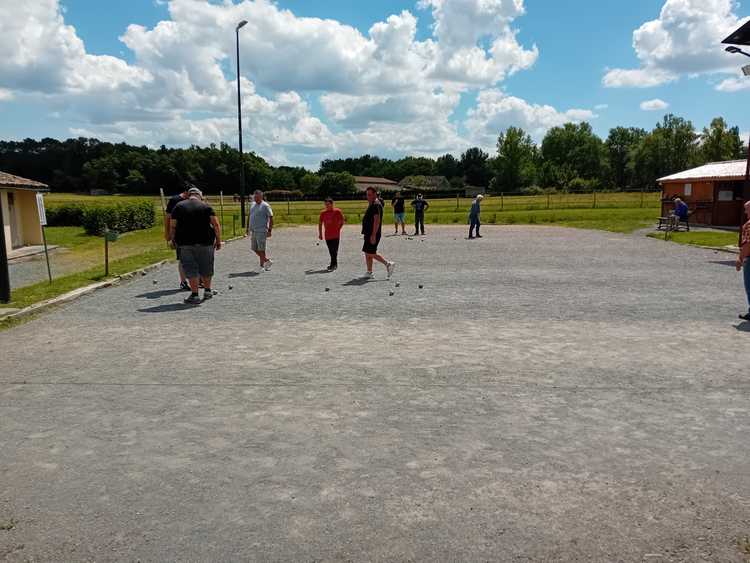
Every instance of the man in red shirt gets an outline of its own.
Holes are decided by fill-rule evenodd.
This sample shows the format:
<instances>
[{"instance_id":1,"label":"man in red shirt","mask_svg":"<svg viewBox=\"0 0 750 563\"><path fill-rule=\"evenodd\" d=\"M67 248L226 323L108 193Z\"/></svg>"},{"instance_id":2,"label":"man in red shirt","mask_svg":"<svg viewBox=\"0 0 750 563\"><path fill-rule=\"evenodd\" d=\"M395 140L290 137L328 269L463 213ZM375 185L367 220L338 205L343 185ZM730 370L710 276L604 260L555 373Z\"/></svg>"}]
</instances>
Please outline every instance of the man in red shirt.
<instances>
[{"instance_id":1,"label":"man in red shirt","mask_svg":"<svg viewBox=\"0 0 750 563\"><path fill-rule=\"evenodd\" d=\"M332 198L329 197L325 199L325 210L321 212L318 227L320 240L325 240L328 247L331 261L327 269L329 272L337 269L337 260L340 238L340 232L345 222L345 218L342 212L339 208L335 208Z\"/></svg>"}]
</instances>

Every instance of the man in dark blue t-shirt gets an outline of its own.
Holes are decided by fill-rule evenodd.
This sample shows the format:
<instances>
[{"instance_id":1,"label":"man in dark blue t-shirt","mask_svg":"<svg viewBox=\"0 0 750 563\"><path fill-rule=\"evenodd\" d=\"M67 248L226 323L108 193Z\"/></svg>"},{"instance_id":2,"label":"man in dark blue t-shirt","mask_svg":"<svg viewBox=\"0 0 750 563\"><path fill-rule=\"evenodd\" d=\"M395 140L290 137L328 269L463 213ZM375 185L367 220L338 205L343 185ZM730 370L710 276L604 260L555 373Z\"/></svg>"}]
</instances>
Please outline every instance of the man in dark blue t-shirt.
<instances>
[{"instance_id":1,"label":"man in dark blue t-shirt","mask_svg":"<svg viewBox=\"0 0 750 563\"><path fill-rule=\"evenodd\" d=\"M390 280L395 267L395 263L386 259L378 253L378 245L380 241L382 233L383 205L378 201L377 194L374 188L369 187L366 192L368 203L368 207L362 221L362 234L364 238L363 251L365 255L367 270L363 278L373 278L373 261L378 261L385 265L387 270L387 276Z\"/></svg>"}]
</instances>

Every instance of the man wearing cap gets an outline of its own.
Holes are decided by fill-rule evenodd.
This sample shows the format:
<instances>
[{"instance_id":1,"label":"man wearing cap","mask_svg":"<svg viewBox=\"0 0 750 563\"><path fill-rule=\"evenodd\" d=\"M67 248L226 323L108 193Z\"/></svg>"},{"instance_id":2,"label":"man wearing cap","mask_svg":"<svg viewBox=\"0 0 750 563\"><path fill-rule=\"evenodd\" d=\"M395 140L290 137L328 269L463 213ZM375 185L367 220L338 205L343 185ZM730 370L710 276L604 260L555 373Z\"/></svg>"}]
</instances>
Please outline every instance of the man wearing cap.
<instances>
[{"instance_id":1,"label":"man wearing cap","mask_svg":"<svg viewBox=\"0 0 750 563\"><path fill-rule=\"evenodd\" d=\"M172 213L176 205L181 202L188 199L188 191L193 185L189 183L185 183L182 192L171 197L169 199L166 206L164 222L165 232L165 240L170 241L171 231L171 221ZM179 246L176 250L176 257L178 261L178 269L180 281L180 290L188 291L190 288L180 262L180 253Z\"/></svg>"},{"instance_id":2,"label":"man wearing cap","mask_svg":"<svg viewBox=\"0 0 750 563\"><path fill-rule=\"evenodd\" d=\"M398 235L399 225L401 226L401 235L406 235L405 222L405 200L400 191L398 191L392 200L391 204L393 208L394 218L395 234Z\"/></svg>"},{"instance_id":3,"label":"man wearing cap","mask_svg":"<svg viewBox=\"0 0 750 563\"><path fill-rule=\"evenodd\" d=\"M481 225L480 221L481 203L484 197L482 194L478 194L472 203L469 215L470 227L468 239L482 238L479 231ZM474 235L474 229L476 229L476 238Z\"/></svg>"},{"instance_id":4,"label":"man wearing cap","mask_svg":"<svg viewBox=\"0 0 750 563\"><path fill-rule=\"evenodd\" d=\"M345 218L342 212L339 208L334 207L334 203L332 198L328 197L325 200L325 208L320 214L318 227L319 235L319 240L325 240L330 256L330 263L327 269L330 272L337 269L337 258L340 240L340 232L345 222Z\"/></svg>"},{"instance_id":5,"label":"man wearing cap","mask_svg":"<svg viewBox=\"0 0 750 563\"><path fill-rule=\"evenodd\" d=\"M203 202L202 194L199 189L193 187L188 190L188 199L177 204L171 212L170 239L173 246L179 249L180 262L189 284L191 295L184 300L186 304L200 304L201 300L199 296L199 282L203 284L204 290L203 300L207 300L213 297L211 286L214 269L214 251L221 249L221 228L214 211L210 206Z\"/></svg>"},{"instance_id":6,"label":"man wearing cap","mask_svg":"<svg viewBox=\"0 0 750 563\"><path fill-rule=\"evenodd\" d=\"M251 238L251 249L259 258L261 270L269 271L273 262L266 255L267 239L272 236L273 220L273 212L271 207L263 198L263 191L256 190L253 197L254 199L249 212L249 219L247 229L247 233Z\"/></svg>"},{"instance_id":7,"label":"man wearing cap","mask_svg":"<svg viewBox=\"0 0 750 563\"><path fill-rule=\"evenodd\" d=\"M422 194L420 192L411 203L411 205L414 209L415 215L415 231L414 236L419 235L421 230L421 235L425 235L424 219L426 210L429 206L429 203L424 199Z\"/></svg>"}]
</instances>

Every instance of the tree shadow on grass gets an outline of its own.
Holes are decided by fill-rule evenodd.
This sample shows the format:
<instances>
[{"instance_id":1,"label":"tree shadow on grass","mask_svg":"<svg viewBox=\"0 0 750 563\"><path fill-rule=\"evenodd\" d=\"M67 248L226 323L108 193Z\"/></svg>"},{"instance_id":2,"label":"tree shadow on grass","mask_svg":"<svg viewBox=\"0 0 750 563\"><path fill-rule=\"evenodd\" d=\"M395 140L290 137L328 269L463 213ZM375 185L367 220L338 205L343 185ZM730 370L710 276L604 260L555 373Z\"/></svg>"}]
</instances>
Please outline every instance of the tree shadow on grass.
<instances>
[{"instance_id":1,"label":"tree shadow on grass","mask_svg":"<svg viewBox=\"0 0 750 563\"><path fill-rule=\"evenodd\" d=\"M249 271L247 272L235 273L231 273L227 276L230 278L246 278L255 277L259 275L260 275L260 273L256 271Z\"/></svg>"},{"instance_id":2,"label":"tree shadow on grass","mask_svg":"<svg viewBox=\"0 0 750 563\"><path fill-rule=\"evenodd\" d=\"M177 288L175 289L170 289L160 290L149 292L144 293L136 296L136 298L143 298L151 300L173 295L180 293L184 290Z\"/></svg>"},{"instance_id":3,"label":"tree shadow on grass","mask_svg":"<svg viewBox=\"0 0 750 563\"><path fill-rule=\"evenodd\" d=\"M190 309L194 309L196 305L187 304L179 302L181 303L173 303L160 305L153 307L146 308L142 309L138 309L138 312L145 313L161 313L177 311L185 310Z\"/></svg>"}]
</instances>

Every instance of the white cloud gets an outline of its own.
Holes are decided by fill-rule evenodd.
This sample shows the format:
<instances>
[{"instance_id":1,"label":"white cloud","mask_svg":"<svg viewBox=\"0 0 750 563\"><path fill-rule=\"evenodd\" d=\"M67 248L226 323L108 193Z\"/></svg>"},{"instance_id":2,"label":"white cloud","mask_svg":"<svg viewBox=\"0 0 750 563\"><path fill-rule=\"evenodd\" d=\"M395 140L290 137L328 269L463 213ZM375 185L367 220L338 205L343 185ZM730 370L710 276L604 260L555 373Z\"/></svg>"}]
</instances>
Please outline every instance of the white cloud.
<instances>
[{"instance_id":1,"label":"white cloud","mask_svg":"<svg viewBox=\"0 0 750 563\"><path fill-rule=\"evenodd\" d=\"M596 110L605 110L609 108L609 105L607 104L598 104L593 108Z\"/></svg>"},{"instance_id":2,"label":"white cloud","mask_svg":"<svg viewBox=\"0 0 750 563\"><path fill-rule=\"evenodd\" d=\"M743 75L725 79L718 84L715 88L717 91L726 92L735 92L750 89L750 78Z\"/></svg>"},{"instance_id":3,"label":"white cloud","mask_svg":"<svg viewBox=\"0 0 750 563\"><path fill-rule=\"evenodd\" d=\"M640 104L640 109L644 111L659 111L667 109L670 105L668 103L660 99L654 99L650 100L644 101Z\"/></svg>"},{"instance_id":4,"label":"white cloud","mask_svg":"<svg viewBox=\"0 0 750 563\"><path fill-rule=\"evenodd\" d=\"M493 147L499 133L511 126L520 127L529 132L538 142L550 128L562 125L567 122L580 122L594 119L598 116L590 110L582 109L571 109L562 113L550 105L530 104L524 100L507 94L499 89L490 89L479 92L476 107L470 110L467 122L467 127L472 134L472 138L480 140L482 146Z\"/></svg>"},{"instance_id":5,"label":"white cloud","mask_svg":"<svg viewBox=\"0 0 750 563\"><path fill-rule=\"evenodd\" d=\"M408 10L388 16L365 33L335 20L300 17L269 0L214 1L206 0L169 0L169 18L150 28L132 23L119 38L134 56L131 64L118 57L89 54L74 27L66 24L60 0L38 0L13 5L13 18L0 19L0 100L22 95L40 100L71 124L71 132L137 143L178 145L236 140L234 58L235 23L245 18L249 23L240 32L243 77L243 107L248 147L275 162L301 162L314 166L321 156L368 151L388 154L458 152L470 142L460 132L454 114L463 93L473 89L492 89L507 76L532 66L540 54L536 46L527 49L518 42L514 21L525 13L524 0L420 0L419 7L430 12L434 21L432 38L417 39L417 17ZM543 128L546 113L574 120L594 117L587 109L560 113L548 106L533 106L511 98L539 117L527 121L536 129ZM316 116L308 101L318 97L323 114ZM484 110L471 114L478 132Z\"/></svg>"},{"instance_id":6,"label":"white cloud","mask_svg":"<svg viewBox=\"0 0 750 563\"><path fill-rule=\"evenodd\" d=\"M657 19L646 22L633 32L633 46L641 67L634 69L615 68L607 71L603 79L604 87L652 87L673 81L683 75L692 76L711 73L734 72L739 61L722 50L719 42L744 22L735 14L738 4L733 0L666 0Z\"/></svg>"}]
</instances>

